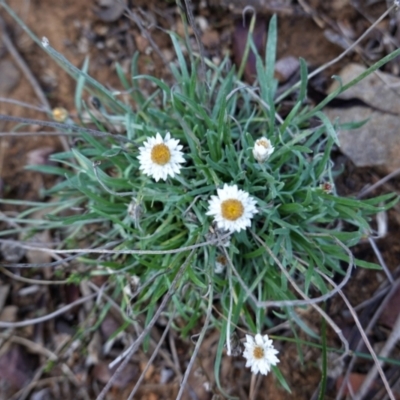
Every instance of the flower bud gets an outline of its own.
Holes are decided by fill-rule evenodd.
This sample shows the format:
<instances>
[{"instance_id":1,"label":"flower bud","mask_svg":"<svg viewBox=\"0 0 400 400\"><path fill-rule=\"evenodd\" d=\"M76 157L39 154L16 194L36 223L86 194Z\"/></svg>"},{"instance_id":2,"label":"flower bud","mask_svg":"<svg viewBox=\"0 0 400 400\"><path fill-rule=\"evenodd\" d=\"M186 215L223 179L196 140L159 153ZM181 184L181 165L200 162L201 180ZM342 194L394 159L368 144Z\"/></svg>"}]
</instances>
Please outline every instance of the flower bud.
<instances>
[{"instance_id":1,"label":"flower bud","mask_svg":"<svg viewBox=\"0 0 400 400\"><path fill-rule=\"evenodd\" d=\"M255 141L255 143L252 151L255 159L260 163L262 163L266 161L273 152L274 148L271 144L270 140L264 137L263 137Z\"/></svg>"},{"instance_id":2,"label":"flower bud","mask_svg":"<svg viewBox=\"0 0 400 400\"><path fill-rule=\"evenodd\" d=\"M68 112L65 108L61 107L57 107L52 110L52 114L53 118L56 122L65 122L69 116Z\"/></svg>"}]
</instances>

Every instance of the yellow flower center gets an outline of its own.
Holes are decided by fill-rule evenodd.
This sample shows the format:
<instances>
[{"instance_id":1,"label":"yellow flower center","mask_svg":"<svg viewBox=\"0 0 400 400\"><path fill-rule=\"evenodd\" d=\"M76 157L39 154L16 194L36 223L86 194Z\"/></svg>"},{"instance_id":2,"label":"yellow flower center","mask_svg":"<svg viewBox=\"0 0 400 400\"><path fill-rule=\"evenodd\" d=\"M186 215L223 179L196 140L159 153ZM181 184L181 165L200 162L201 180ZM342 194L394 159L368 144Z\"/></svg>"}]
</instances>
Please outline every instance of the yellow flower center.
<instances>
[{"instance_id":1,"label":"yellow flower center","mask_svg":"<svg viewBox=\"0 0 400 400\"><path fill-rule=\"evenodd\" d=\"M264 349L262 347L258 346L256 346L255 348L254 346L253 354L254 358L258 360L262 359L264 356Z\"/></svg>"},{"instance_id":2,"label":"yellow flower center","mask_svg":"<svg viewBox=\"0 0 400 400\"><path fill-rule=\"evenodd\" d=\"M221 211L223 218L231 221L235 221L236 220L242 216L244 212L244 208L242 202L236 199L228 199L224 201L223 201L221 205Z\"/></svg>"},{"instance_id":3,"label":"yellow flower center","mask_svg":"<svg viewBox=\"0 0 400 400\"><path fill-rule=\"evenodd\" d=\"M261 146L265 148L269 148L270 146L269 142L267 140L261 139L257 141L257 143L260 147Z\"/></svg>"},{"instance_id":4,"label":"yellow flower center","mask_svg":"<svg viewBox=\"0 0 400 400\"><path fill-rule=\"evenodd\" d=\"M159 165L163 165L167 164L170 160L171 158L171 154L169 148L163 143L159 143L161 144L157 144L152 148L151 153L151 159L154 163Z\"/></svg>"}]
</instances>

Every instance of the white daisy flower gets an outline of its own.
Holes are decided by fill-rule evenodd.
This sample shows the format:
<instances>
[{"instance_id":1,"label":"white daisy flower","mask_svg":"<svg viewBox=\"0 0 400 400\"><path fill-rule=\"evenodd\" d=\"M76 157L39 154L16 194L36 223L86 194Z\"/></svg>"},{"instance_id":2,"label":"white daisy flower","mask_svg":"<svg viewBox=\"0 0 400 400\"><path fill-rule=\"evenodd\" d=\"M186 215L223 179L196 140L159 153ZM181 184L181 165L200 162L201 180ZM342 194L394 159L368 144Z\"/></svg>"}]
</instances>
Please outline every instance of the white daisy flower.
<instances>
[{"instance_id":1,"label":"white daisy flower","mask_svg":"<svg viewBox=\"0 0 400 400\"><path fill-rule=\"evenodd\" d=\"M174 177L175 175L180 173L181 166L180 164L185 162L182 150L183 146L179 144L179 140L175 139L171 139L170 133L167 131L164 140L158 132L155 137L148 138L143 147L139 148L140 153L138 157L140 164L140 169L145 174L152 177L157 181L161 179L165 181L168 176Z\"/></svg>"},{"instance_id":2,"label":"white daisy flower","mask_svg":"<svg viewBox=\"0 0 400 400\"><path fill-rule=\"evenodd\" d=\"M274 148L271 144L270 140L264 137L263 137L255 141L255 143L252 151L255 159L260 163L262 163L268 159L273 152Z\"/></svg>"},{"instance_id":3,"label":"white daisy flower","mask_svg":"<svg viewBox=\"0 0 400 400\"><path fill-rule=\"evenodd\" d=\"M251 367L251 372L255 374L260 373L266 376L271 369L271 366L275 366L280 360L275 356L279 353L273 346L273 341L269 339L268 335L256 334L255 338L249 335L246 335L246 342L244 343L245 349L243 355L247 360L246 367Z\"/></svg>"},{"instance_id":4,"label":"white daisy flower","mask_svg":"<svg viewBox=\"0 0 400 400\"><path fill-rule=\"evenodd\" d=\"M246 192L237 188L237 185L229 186L225 183L223 189L217 189L218 196L211 196L209 203L209 211L205 214L213 216L218 228L232 232L237 231L237 232L250 226L251 224L251 218L258 212L255 206L257 202Z\"/></svg>"}]
</instances>

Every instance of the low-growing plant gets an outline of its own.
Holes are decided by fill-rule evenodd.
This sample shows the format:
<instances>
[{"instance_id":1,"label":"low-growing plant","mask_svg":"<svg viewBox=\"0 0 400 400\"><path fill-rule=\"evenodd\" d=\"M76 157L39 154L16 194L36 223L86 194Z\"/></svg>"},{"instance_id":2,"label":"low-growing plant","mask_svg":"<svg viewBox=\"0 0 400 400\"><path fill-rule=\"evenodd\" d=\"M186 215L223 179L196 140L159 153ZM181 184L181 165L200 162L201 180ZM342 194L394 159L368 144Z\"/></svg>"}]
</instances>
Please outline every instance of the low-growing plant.
<instances>
[{"instance_id":1,"label":"low-growing plant","mask_svg":"<svg viewBox=\"0 0 400 400\"><path fill-rule=\"evenodd\" d=\"M27 241L36 232L50 229L62 239L54 253L74 255L80 264L86 265L85 274L72 269L69 281L74 282L97 275L107 276L110 296L119 301L121 312L127 322L144 321L144 333L118 361L138 348L160 315L171 319L172 328L185 338L199 331L194 356L207 330L213 327L220 332L214 372L220 391L219 372L224 347L229 355L239 350L241 340L235 342L234 337L262 333L281 322L290 321L292 331L302 330L318 343L327 343L309 328L294 307L315 307L341 337L344 351L348 350L345 339L319 304L339 291L349 279L353 267L380 268L378 265L354 258L350 249L371 233L370 217L393 206L399 199L394 193L364 200L341 197L335 190L331 150L339 143L337 133L341 126L331 123L321 110L326 101L314 107L306 103L308 75L306 63L301 59L301 81L285 94L278 97L274 69L277 40L277 20L275 16L270 19L265 60L258 54L249 34L249 49L256 53L256 83L252 86L242 83L227 57L218 65L205 58L206 74L200 73L201 63L187 41L170 32L176 59L169 66L174 80L167 82L154 76L137 74L138 54L133 57L129 77L118 64L116 70L125 89L124 101L88 75L88 61L80 71L57 53L47 41L39 42L42 48L77 79L76 107L81 116L82 128L68 118L56 126L67 134L77 136L69 150L50 156L57 166L29 166L33 170L58 176L58 182L43 194L53 202L39 202L22 212L16 220L26 225L23 231ZM400 54L398 50L371 66L362 76L338 89L328 101ZM281 101L289 96L296 101L287 117L281 118L279 113ZM141 92L141 81L150 81L155 88L149 97ZM268 365L285 388L290 389L273 361ZM94 96L95 111L84 100L84 89ZM42 221L30 218L36 210L48 210ZM85 127L84 114L89 115L97 131ZM18 20L12 10L2 1L7 11ZM3 237L14 232L10 229L0 233ZM260 344L265 352L273 345ZM277 343L280 336L272 336Z\"/></svg>"}]
</instances>

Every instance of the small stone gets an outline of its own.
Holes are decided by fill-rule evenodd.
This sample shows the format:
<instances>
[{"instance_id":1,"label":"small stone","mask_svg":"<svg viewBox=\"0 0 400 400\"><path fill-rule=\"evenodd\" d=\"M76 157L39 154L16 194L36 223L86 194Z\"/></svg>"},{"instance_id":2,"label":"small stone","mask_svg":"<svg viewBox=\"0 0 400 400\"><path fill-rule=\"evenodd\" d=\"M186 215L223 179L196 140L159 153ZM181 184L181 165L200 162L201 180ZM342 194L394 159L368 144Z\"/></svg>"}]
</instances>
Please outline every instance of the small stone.
<instances>
[{"instance_id":1,"label":"small stone","mask_svg":"<svg viewBox=\"0 0 400 400\"><path fill-rule=\"evenodd\" d=\"M144 53L148 47L149 46L149 42L147 39L140 35L138 35L135 39L137 48L139 52Z\"/></svg>"},{"instance_id":2,"label":"small stone","mask_svg":"<svg viewBox=\"0 0 400 400\"><path fill-rule=\"evenodd\" d=\"M274 74L279 83L283 83L287 82L294 73L300 69L300 63L298 59L292 56L288 56L278 60L275 65L275 69Z\"/></svg>"},{"instance_id":3,"label":"small stone","mask_svg":"<svg viewBox=\"0 0 400 400\"><path fill-rule=\"evenodd\" d=\"M4 259L8 262L12 263L16 263L18 262L25 256L26 250L22 247L17 244L5 242L3 242L0 246L0 251Z\"/></svg>"},{"instance_id":4,"label":"small stone","mask_svg":"<svg viewBox=\"0 0 400 400\"><path fill-rule=\"evenodd\" d=\"M392 89L400 86L400 79L389 74L379 72L380 76L372 74L365 78L357 84L337 97L346 100L358 99L366 104L348 107L332 108L326 108L324 112L332 122L337 121L341 124L368 120L364 125L357 129L341 130L338 135L341 150L357 167L378 166L389 172L400 168L400 159L398 155L400 151L400 137L397 129L400 124L400 105L396 92ZM350 64L341 71L339 75L344 85L364 72L366 67L355 64ZM336 80L329 90L330 94L337 88L339 83Z\"/></svg>"},{"instance_id":5,"label":"small stone","mask_svg":"<svg viewBox=\"0 0 400 400\"><path fill-rule=\"evenodd\" d=\"M16 305L9 305L4 307L0 314L0 320L3 322L14 322L17 320L18 308Z\"/></svg>"},{"instance_id":6,"label":"small stone","mask_svg":"<svg viewBox=\"0 0 400 400\"><path fill-rule=\"evenodd\" d=\"M126 0L112 1L114 0L101 0L98 2L100 9L96 13L97 17L101 20L105 22L113 22L119 19L123 14L127 6L126 4Z\"/></svg>"},{"instance_id":7,"label":"small stone","mask_svg":"<svg viewBox=\"0 0 400 400\"><path fill-rule=\"evenodd\" d=\"M184 37L185 35L185 27L184 23L180 20L179 19L176 23L176 24L173 29L180 37ZM191 35L193 34L193 30L191 26L188 26L187 29L189 35Z\"/></svg>"},{"instance_id":8,"label":"small stone","mask_svg":"<svg viewBox=\"0 0 400 400\"><path fill-rule=\"evenodd\" d=\"M163 48L162 53L164 57L167 62L171 62L174 58L174 53L169 49L164 49Z\"/></svg>"},{"instance_id":9,"label":"small stone","mask_svg":"<svg viewBox=\"0 0 400 400\"><path fill-rule=\"evenodd\" d=\"M203 43L206 48L212 48L216 47L219 43L220 39L219 33L215 30L208 30L204 32L201 38L202 43Z\"/></svg>"},{"instance_id":10,"label":"small stone","mask_svg":"<svg viewBox=\"0 0 400 400\"><path fill-rule=\"evenodd\" d=\"M195 18L195 22L196 22L201 32L203 32L207 30L209 25L208 26L208 21L203 16L199 16Z\"/></svg>"}]
</instances>

